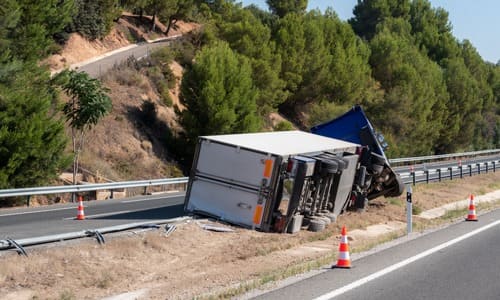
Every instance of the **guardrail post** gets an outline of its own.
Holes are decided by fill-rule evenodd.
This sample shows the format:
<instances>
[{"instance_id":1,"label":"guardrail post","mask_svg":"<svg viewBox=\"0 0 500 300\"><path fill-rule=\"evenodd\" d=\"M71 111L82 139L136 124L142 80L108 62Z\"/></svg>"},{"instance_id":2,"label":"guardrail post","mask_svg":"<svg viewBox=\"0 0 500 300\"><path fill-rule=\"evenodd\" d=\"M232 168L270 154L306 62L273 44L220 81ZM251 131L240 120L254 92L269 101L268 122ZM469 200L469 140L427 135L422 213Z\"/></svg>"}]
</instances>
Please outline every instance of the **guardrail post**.
<instances>
[{"instance_id":1,"label":"guardrail post","mask_svg":"<svg viewBox=\"0 0 500 300\"><path fill-rule=\"evenodd\" d=\"M475 164L477 165L477 166L478 172L477 170L478 174L481 174L481 168L480 163Z\"/></svg>"},{"instance_id":2,"label":"guardrail post","mask_svg":"<svg viewBox=\"0 0 500 300\"><path fill-rule=\"evenodd\" d=\"M30 197L32 196L28 195L26 198L27 207L30 207Z\"/></svg>"},{"instance_id":3,"label":"guardrail post","mask_svg":"<svg viewBox=\"0 0 500 300\"><path fill-rule=\"evenodd\" d=\"M412 231L412 189L410 185L409 184L406 188L407 192L407 209L406 207L407 215L407 234L410 234Z\"/></svg>"},{"instance_id":4,"label":"guardrail post","mask_svg":"<svg viewBox=\"0 0 500 300\"><path fill-rule=\"evenodd\" d=\"M493 166L493 171L495 174L496 170L496 162L494 161L492 162Z\"/></svg>"},{"instance_id":5,"label":"guardrail post","mask_svg":"<svg viewBox=\"0 0 500 300\"><path fill-rule=\"evenodd\" d=\"M426 182L428 185L429 181L429 171L427 170L423 171L425 172L426 178Z\"/></svg>"},{"instance_id":6,"label":"guardrail post","mask_svg":"<svg viewBox=\"0 0 500 300\"><path fill-rule=\"evenodd\" d=\"M472 165L469 164L468 166L469 168L469 176L472 177Z\"/></svg>"},{"instance_id":7,"label":"guardrail post","mask_svg":"<svg viewBox=\"0 0 500 300\"><path fill-rule=\"evenodd\" d=\"M414 170L412 173L411 171L412 178L412 182L415 187L416 183L416 176Z\"/></svg>"},{"instance_id":8,"label":"guardrail post","mask_svg":"<svg viewBox=\"0 0 500 300\"><path fill-rule=\"evenodd\" d=\"M487 161L486 163L485 161L486 173L488 173L489 169L489 165Z\"/></svg>"},{"instance_id":9,"label":"guardrail post","mask_svg":"<svg viewBox=\"0 0 500 300\"><path fill-rule=\"evenodd\" d=\"M143 195L147 195L147 186L145 186L143 191Z\"/></svg>"},{"instance_id":10,"label":"guardrail post","mask_svg":"<svg viewBox=\"0 0 500 300\"><path fill-rule=\"evenodd\" d=\"M114 191L112 188L110 191L110 199L113 199L114 197Z\"/></svg>"},{"instance_id":11,"label":"guardrail post","mask_svg":"<svg viewBox=\"0 0 500 300\"><path fill-rule=\"evenodd\" d=\"M438 181L441 182L441 169L439 169L441 168L437 169L438 175Z\"/></svg>"},{"instance_id":12,"label":"guardrail post","mask_svg":"<svg viewBox=\"0 0 500 300\"><path fill-rule=\"evenodd\" d=\"M463 169L461 165L459 167L460 173L460 177L462 180L463 176Z\"/></svg>"},{"instance_id":13,"label":"guardrail post","mask_svg":"<svg viewBox=\"0 0 500 300\"><path fill-rule=\"evenodd\" d=\"M448 170L449 170L450 180L453 180L453 172L452 167L449 167Z\"/></svg>"}]
</instances>

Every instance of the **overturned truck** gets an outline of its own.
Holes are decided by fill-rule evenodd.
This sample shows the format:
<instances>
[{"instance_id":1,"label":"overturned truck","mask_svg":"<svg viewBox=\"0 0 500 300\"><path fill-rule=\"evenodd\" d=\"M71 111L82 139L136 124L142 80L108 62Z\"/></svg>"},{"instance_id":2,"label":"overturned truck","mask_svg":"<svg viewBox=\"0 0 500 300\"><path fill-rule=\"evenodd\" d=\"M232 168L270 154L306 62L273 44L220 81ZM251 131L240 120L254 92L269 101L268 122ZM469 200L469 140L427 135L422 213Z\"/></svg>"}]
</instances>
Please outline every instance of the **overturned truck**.
<instances>
[{"instance_id":1,"label":"overturned truck","mask_svg":"<svg viewBox=\"0 0 500 300\"><path fill-rule=\"evenodd\" d=\"M185 204L185 210L191 213L209 216L235 224L268 232L297 232L305 225L311 230L318 231L349 207L363 208L368 200L380 196L399 196L403 191L403 186L399 177L391 169L376 135L360 107L354 107L351 111L333 121L314 127L311 132L291 131L207 136L199 137L198 143L190 175ZM346 135L339 138L332 137L331 131L343 130ZM351 137L357 130L358 138ZM355 120L348 116L359 115ZM365 123L361 122L364 117Z\"/></svg>"}]
</instances>

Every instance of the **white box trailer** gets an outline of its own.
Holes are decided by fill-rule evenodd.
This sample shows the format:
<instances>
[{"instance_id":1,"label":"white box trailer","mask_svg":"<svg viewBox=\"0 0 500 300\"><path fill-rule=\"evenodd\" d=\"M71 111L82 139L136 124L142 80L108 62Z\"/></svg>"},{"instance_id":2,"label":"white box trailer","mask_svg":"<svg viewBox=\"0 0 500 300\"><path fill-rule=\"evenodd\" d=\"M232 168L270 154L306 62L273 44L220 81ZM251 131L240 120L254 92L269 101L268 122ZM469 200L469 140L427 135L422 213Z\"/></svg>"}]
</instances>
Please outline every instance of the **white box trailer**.
<instances>
[{"instance_id":1,"label":"white box trailer","mask_svg":"<svg viewBox=\"0 0 500 300\"><path fill-rule=\"evenodd\" d=\"M185 203L185 208L187 212L209 216L246 227L253 228L263 231L292 232L299 230L303 219L307 221L320 216L336 217L347 206L356 173L359 157L356 153L359 145L344 141L299 131L275 132L205 136L199 137L188 185Z\"/></svg>"}]
</instances>

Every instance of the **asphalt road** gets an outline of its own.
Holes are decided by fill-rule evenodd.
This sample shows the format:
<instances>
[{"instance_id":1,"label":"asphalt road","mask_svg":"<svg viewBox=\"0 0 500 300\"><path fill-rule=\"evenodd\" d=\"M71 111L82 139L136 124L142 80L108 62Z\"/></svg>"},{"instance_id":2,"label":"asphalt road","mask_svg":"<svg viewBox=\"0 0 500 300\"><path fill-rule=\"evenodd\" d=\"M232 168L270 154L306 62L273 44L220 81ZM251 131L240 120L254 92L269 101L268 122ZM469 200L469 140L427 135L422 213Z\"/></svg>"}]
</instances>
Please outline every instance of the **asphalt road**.
<instances>
[{"instance_id":1,"label":"asphalt road","mask_svg":"<svg viewBox=\"0 0 500 300\"><path fill-rule=\"evenodd\" d=\"M403 238L398 245L352 261L353 269L326 269L318 275L253 298L278 300L309 299L321 300L332 299L368 299L372 300L405 299L500 299L500 257L500 209L479 217L479 222L460 222L438 231L423 235L415 239Z\"/></svg>"},{"instance_id":2,"label":"asphalt road","mask_svg":"<svg viewBox=\"0 0 500 300\"><path fill-rule=\"evenodd\" d=\"M87 63L84 65L77 68L77 70L86 72L92 77L96 78L101 76L115 65L127 60L129 57L133 56L138 59L148 56L155 48L164 46L169 45L172 39L174 39L177 37L173 37L171 40L149 43L140 44L136 47L128 49L124 51L113 52L110 54L102 58L92 62Z\"/></svg>"},{"instance_id":3,"label":"asphalt road","mask_svg":"<svg viewBox=\"0 0 500 300\"><path fill-rule=\"evenodd\" d=\"M76 220L77 208L77 203L54 205L46 207L31 208L9 209L0 211L0 239L7 238L18 239L73 232L77 231L138 222L144 222L174 218L186 215L183 209L184 193L143 197L100 201L84 201L85 220Z\"/></svg>"}]
</instances>

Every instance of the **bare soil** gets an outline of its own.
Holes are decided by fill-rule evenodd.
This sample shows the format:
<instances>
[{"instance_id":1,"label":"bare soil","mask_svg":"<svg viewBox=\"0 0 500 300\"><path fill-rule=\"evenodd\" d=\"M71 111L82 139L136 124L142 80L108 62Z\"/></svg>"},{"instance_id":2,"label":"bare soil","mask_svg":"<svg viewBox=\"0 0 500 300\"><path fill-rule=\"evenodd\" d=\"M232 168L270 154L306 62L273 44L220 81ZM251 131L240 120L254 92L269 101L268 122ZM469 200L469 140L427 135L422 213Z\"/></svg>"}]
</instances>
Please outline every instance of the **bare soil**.
<instances>
[{"instance_id":1,"label":"bare soil","mask_svg":"<svg viewBox=\"0 0 500 300\"><path fill-rule=\"evenodd\" d=\"M201 219L179 224L174 232L167 236L163 229L146 233L140 233L111 238L103 247L92 241L85 241L54 247L32 249L28 258L13 254L0 257L0 293L7 299L99 299L129 292L137 292L132 299L181 299L204 298L228 298L266 283L335 262L341 225L347 226L351 252L367 250L378 242L388 240L404 234L405 223L405 198L379 199L372 201L368 211L363 213L351 212L342 215L323 232L314 233L303 230L295 234L283 234L263 233ZM428 185L417 185L414 190L415 206L426 209L465 199L471 194L480 194L499 189L500 172ZM439 225L445 221L415 219L417 230ZM217 232L201 229L200 224L208 223L230 228L235 232ZM380 229L373 234L365 230L369 226L378 224Z\"/></svg>"}]
</instances>

